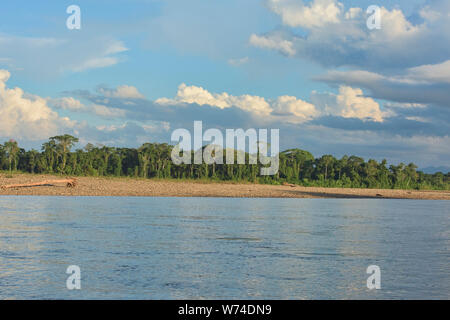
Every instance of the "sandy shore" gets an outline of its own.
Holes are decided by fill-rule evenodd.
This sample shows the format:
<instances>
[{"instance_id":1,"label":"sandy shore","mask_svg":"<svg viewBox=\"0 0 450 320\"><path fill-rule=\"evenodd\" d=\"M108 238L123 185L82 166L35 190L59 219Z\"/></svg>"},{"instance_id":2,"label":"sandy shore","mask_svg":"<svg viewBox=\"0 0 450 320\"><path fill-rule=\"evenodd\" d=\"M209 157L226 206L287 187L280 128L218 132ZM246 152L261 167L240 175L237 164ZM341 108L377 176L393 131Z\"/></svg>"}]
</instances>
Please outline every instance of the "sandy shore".
<instances>
[{"instance_id":1,"label":"sandy shore","mask_svg":"<svg viewBox=\"0 0 450 320\"><path fill-rule=\"evenodd\" d=\"M0 195L35 195L58 196L150 196L173 197L237 197L260 198L383 198L416 199L450 200L450 191L426 191L406 190L372 189L326 188L291 186L262 185L258 184L238 184L213 182L209 183L192 181L158 180L123 178L108 178L78 177L76 188L68 188L63 184L51 185L0 190ZM6 174L0 174L0 186L14 184L29 183L52 179L61 179L61 176L23 174L14 174L11 178Z\"/></svg>"}]
</instances>

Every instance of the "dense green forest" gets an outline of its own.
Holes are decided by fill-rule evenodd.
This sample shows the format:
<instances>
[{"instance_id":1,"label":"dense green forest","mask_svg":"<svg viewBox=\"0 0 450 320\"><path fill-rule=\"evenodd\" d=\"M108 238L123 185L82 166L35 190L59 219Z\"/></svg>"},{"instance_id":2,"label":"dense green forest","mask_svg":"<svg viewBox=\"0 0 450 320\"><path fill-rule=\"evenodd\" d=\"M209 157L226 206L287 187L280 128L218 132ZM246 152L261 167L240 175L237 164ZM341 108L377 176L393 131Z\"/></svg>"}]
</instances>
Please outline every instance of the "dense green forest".
<instances>
[{"instance_id":1,"label":"dense green forest","mask_svg":"<svg viewBox=\"0 0 450 320\"><path fill-rule=\"evenodd\" d=\"M375 188L424 189L450 189L450 173L426 174L416 170L417 166L412 163L406 165L402 163L388 166L386 160L379 162L370 159L366 162L363 158L355 156L344 156L340 160L328 154L316 159L310 152L298 149L290 149L280 153L279 168L278 174L274 176L259 176L260 164L243 165L235 164L188 164L174 165L171 160L172 145L146 142L139 148L118 148L88 144L82 149L72 150L78 139L69 135L51 137L42 147L41 151L33 150L27 151L19 147L18 143L12 139L0 146L0 170L17 171L32 173L52 173L77 176L122 176L148 178L199 179L206 179L226 181L244 181L275 184L286 182L307 186Z\"/></svg>"}]
</instances>

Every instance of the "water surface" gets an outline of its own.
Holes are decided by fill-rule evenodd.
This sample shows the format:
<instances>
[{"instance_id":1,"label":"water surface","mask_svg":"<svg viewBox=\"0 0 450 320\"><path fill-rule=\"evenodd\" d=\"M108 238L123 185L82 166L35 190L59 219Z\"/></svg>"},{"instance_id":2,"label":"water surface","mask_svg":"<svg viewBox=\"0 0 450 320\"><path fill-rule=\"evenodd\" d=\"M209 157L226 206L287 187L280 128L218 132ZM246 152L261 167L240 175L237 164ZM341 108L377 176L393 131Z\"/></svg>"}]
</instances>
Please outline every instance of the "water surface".
<instances>
[{"instance_id":1,"label":"water surface","mask_svg":"<svg viewBox=\"0 0 450 320\"><path fill-rule=\"evenodd\" d=\"M24 197L2 196L0 200L0 299L314 299L423 299L450 299L450 201L366 199L267 199L177 198L55 197ZM65 269L70 265L78 265L81 269L81 290L67 290ZM377 264L381 269L381 290L369 290L366 286L366 267Z\"/></svg>"}]
</instances>

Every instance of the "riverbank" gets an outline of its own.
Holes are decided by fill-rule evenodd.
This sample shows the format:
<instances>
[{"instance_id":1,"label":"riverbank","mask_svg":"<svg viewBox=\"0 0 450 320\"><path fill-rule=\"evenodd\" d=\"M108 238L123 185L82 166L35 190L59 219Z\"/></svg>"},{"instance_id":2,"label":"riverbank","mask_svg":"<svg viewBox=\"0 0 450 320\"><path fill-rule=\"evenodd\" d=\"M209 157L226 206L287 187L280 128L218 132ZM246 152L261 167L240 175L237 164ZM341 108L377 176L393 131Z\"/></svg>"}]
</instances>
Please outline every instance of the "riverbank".
<instances>
[{"instance_id":1,"label":"riverbank","mask_svg":"<svg viewBox=\"0 0 450 320\"><path fill-rule=\"evenodd\" d=\"M288 185L275 185L253 184L221 182L186 181L148 179L92 177L77 177L77 187L69 188L62 184L6 189L0 189L0 195L28 195L51 196L136 196L169 197L237 197L260 198L381 198L450 200L450 191L401 190L381 189L329 188L292 186ZM4 185L33 183L46 180L61 179L62 176L22 174L17 173L10 176L6 174L0 174L0 186Z\"/></svg>"}]
</instances>

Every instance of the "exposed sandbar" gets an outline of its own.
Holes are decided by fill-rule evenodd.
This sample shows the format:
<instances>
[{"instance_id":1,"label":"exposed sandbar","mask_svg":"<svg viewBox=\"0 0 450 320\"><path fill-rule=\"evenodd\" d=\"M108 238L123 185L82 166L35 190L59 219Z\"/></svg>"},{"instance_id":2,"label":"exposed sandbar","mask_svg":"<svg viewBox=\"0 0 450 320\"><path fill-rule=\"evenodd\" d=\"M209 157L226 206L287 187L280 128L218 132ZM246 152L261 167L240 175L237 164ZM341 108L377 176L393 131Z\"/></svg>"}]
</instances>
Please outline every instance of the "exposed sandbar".
<instances>
[{"instance_id":1,"label":"exposed sandbar","mask_svg":"<svg viewBox=\"0 0 450 320\"><path fill-rule=\"evenodd\" d=\"M383 198L416 199L450 200L450 191L399 190L383 189L330 188L292 186L218 182L190 181L165 180L149 179L92 177L77 177L77 187L69 188L63 184L51 186L26 187L0 190L0 195L29 195L52 196L138 196L161 197L237 197L260 198ZM21 174L13 174L11 178L6 174L0 174L0 185L33 183L45 180L60 179L62 176Z\"/></svg>"}]
</instances>

